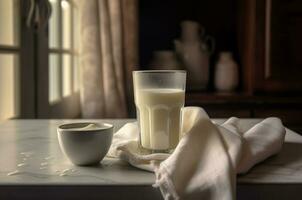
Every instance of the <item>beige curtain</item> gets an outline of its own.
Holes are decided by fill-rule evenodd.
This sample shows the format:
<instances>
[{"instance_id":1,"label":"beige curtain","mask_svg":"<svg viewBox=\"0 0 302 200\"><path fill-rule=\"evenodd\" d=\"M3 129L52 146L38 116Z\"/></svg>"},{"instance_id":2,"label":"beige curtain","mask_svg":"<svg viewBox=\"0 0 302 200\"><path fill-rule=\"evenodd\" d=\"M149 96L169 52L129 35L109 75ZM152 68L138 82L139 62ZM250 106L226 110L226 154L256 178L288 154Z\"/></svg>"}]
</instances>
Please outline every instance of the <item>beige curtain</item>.
<instances>
[{"instance_id":1,"label":"beige curtain","mask_svg":"<svg viewBox=\"0 0 302 200\"><path fill-rule=\"evenodd\" d=\"M86 0L81 2L81 47L82 79L81 98L82 114L84 118L122 118L128 116L129 108L133 104L132 89L132 77L131 72L137 65L137 0Z\"/></svg>"}]
</instances>

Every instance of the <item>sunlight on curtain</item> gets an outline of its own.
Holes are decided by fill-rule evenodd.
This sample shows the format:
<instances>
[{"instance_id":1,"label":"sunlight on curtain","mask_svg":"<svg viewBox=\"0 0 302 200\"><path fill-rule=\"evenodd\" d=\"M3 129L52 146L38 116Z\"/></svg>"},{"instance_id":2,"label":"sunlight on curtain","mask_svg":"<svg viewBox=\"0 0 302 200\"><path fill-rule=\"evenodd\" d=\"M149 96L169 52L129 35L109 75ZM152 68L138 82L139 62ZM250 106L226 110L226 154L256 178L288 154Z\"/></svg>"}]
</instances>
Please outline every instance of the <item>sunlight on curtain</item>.
<instances>
[{"instance_id":1,"label":"sunlight on curtain","mask_svg":"<svg viewBox=\"0 0 302 200\"><path fill-rule=\"evenodd\" d=\"M84 118L95 118L99 117L108 118L122 118L128 116L127 104L128 100L127 98L129 93L128 88L132 83L132 76L129 76L131 70L136 63L129 64L129 58L137 57L136 50L137 46L129 40L127 32L136 37L137 35L135 25L137 20L136 9L129 13L130 8L137 8L137 0L131 0L125 1L123 0L93 0L89 1L82 1L81 12L81 57L83 74L81 96L82 113ZM135 19L131 24L129 19ZM130 45L125 46L126 43Z\"/></svg>"}]
</instances>

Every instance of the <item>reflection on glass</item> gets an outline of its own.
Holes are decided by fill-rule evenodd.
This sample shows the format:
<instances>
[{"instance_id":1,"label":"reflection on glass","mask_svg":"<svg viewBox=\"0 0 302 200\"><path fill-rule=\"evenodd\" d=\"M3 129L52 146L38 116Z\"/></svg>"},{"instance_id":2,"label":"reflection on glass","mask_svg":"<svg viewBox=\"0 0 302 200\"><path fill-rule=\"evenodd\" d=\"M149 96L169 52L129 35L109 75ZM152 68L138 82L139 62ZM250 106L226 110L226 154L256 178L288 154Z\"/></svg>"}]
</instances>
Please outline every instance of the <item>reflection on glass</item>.
<instances>
[{"instance_id":1,"label":"reflection on glass","mask_svg":"<svg viewBox=\"0 0 302 200\"><path fill-rule=\"evenodd\" d=\"M19 17L18 12L18 5L19 1L13 0L0 0L0 44L3 45L17 45L18 43L18 21Z\"/></svg>"},{"instance_id":2,"label":"reflection on glass","mask_svg":"<svg viewBox=\"0 0 302 200\"><path fill-rule=\"evenodd\" d=\"M65 0L63 0L61 1L62 13L62 36L63 48L66 49L70 49L71 47L71 12L71 7L69 2Z\"/></svg>"},{"instance_id":3,"label":"reflection on glass","mask_svg":"<svg viewBox=\"0 0 302 200\"><path fill-rule=\"evenodd\" d=\"M0 120L2 119L6 119L14 117L17 117L19 114L19 67L17 55L11 54L0 54L0 92L1 96L0 107Z\"/></svg>"},{"instance_id":4,"label":"reflection on glass","mask_svg":"<svg viewBox=\"0 0 302 200\"><path fill-rule=\"evenodd\" d=\"M52 103L56 102L56 101L60 100L60 79L61 71L59 63L59 55L54 54L50 54L49 57L49 102Z\"/></svg>"},{"instance_id":5,"label":"reflection on glass","mask_svg":"<svg viewBox=\"0 0 302 200\"><path fill-rule=\"evenodd\" d=\"M63 96L65 97L71 95L72 91L72 71L71 60L71 56L69 55L63 55L63 63L62 68L63 74L62 72L63 89Z\"/></svg>"},{"instance_id":6,"label":"reflection on glass","mask_svg":"<svg viewBox=\"0 0 302 200\"><path fill-rule=\"evenodd\" d=\"M49 3L50 1L52 11L51 16L49 22L49 47L52 48L58 48L59 46L59 1L57 0L49 0Z\"/></svg>"}]
</instances>

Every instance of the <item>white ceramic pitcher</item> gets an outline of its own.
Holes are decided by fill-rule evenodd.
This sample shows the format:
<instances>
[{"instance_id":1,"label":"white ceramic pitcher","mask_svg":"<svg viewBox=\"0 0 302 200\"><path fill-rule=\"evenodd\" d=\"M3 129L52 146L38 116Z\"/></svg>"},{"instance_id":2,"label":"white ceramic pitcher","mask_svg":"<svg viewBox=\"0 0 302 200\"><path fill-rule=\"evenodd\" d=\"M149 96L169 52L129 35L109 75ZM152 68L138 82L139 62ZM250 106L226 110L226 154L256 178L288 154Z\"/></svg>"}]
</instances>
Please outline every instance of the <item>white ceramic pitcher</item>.
<instances>
[{"instance_id":1,"label":"white ceramic pitcher","mask_svg":"<svg viewBox=\"0 0 302 200\"><path fill-rule=\"evenodd\" d=\"M205 30L200 26L198 22L192 21L183 21L181 24L182 31L181 36L181 40L175 40L174 42L176 51L183 62L188 73L188 83L189 89L206 89L208 84L209 78L209 61L211 53L214 51L214 47L215 43L213 37L205 35Z\"/></svg>"}]
</instances>

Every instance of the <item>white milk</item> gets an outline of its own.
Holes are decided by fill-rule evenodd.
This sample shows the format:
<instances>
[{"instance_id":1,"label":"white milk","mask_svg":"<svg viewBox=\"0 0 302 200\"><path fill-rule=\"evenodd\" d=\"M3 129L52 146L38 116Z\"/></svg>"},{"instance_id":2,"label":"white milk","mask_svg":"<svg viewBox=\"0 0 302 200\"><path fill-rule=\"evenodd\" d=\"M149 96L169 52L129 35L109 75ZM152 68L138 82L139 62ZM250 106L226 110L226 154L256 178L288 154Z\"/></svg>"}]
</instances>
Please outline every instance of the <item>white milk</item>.
<instances>
[{"instance_id":1,"label":"white milk","mask_svg":"<svg viewBox=\"0 0 302 200\"><path fill-rule=\"evenodd\" d=\"M138 117L140 126L141 134L141 144L144 148L158 150L166 150L175 148L178 143L179 139L181 124L181 110L184 105L185 94L184 90L176 89L141 89L136 91L136 105L138 112Z\"/></svg>"}]
</instances>

